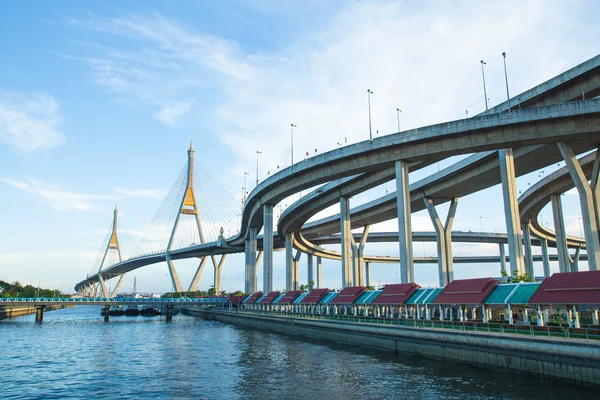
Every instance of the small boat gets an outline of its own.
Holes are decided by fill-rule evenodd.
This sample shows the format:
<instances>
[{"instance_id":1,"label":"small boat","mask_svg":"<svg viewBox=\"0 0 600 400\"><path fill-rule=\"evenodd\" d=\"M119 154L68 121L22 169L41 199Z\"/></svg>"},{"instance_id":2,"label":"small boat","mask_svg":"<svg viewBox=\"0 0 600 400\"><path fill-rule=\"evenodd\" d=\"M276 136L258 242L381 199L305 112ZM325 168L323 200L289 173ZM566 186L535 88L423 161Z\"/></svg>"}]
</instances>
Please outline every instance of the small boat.
<instances>
[{"instance_id":1,"label":"small boat","mask_svg":"<svg viewBox=\"0 0 600 400\"><path fill-rule=\"evenodd\" d=\"M128 316L138 316L140 315L140 311L137 306L128 306L125 310L125 315Z\"/></svg>"},{"instance_id":2,"label":"small boat","mask_svg":"<svg viewBox=\"0 0 600 400\"><path fill-rule=\"evenodd\" d=\"M146 306L140 311L140 315L145 316L156 316L160 314L159 310L151 306Z\"/></svg>"}]
</instances>

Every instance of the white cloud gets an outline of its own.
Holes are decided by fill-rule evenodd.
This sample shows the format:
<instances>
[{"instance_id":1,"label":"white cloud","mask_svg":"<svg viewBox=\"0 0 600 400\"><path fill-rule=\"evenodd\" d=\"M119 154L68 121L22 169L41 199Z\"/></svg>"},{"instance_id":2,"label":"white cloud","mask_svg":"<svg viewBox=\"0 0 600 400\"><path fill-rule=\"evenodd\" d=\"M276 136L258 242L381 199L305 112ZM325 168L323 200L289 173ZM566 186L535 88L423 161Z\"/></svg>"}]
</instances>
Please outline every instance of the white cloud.
<instances>
[{"instance_id":1,"label":"white cloud","mask_svg":"<svg viewBox=\"0 0 600 400\"><path fill-rule=\"evenodd\" d=\"M163 108L159 111L153 114L153 118L164 124L168 126L174 126L177 119L183 116L189 112L192 108L191 104L183 103L175 103Z\"/></svg>"},{"instance_id":2,"label":"white cloud","mask_svg":"<svg viewBox=\"0 0 600 400\"><path fill-rule=\"evenodd\" d=\"M61 145L66 142L64 135L58 129L61 119L58 103L50 96L46 94L34 94L20 95L4 93L0 93L0 141L10 147L23 152L30 153L42 148L49 148Z\"/></svg>"},{"instance_id":3,"label":"white cloud","mask_svg":"<svg viewBox=\"0 0 600 400\"><path fill-rule=\"evenodd\" d=\"M159 199L163 198L166 194L164 190L158 189L142 189L138 188L134 189L130 189L118 187L114 187L114 191L120 195L124 197L141 197L155 199Z\"/></svg>"}]
</instances>

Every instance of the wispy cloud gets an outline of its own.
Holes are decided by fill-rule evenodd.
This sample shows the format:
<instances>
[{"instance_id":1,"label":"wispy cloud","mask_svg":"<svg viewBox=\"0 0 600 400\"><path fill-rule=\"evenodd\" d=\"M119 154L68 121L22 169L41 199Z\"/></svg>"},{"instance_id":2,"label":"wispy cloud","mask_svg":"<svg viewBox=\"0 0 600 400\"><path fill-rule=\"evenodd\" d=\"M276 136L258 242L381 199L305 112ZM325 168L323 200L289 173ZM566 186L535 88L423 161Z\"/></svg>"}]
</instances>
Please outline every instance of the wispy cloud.
<instances>
[{"instance_id":1,"label":"wispy cloud","mask_svg":"<svg viewBox=\"0 0 600 400\"><path fill-rule=\"evenodd\" d=\"M166 194L165 190L157 189L142 189L138 188L134 189L130 189L118 187L115 187L114 190L116 193L124 197L141 197L155 199L159 199L163 198Z\"/></svg>"},{"instance_id":2,"label":"wispy cloud","mask_svg":"<svg viewBox=\"0 0 600 400\"><path fill-rule=\"evenodd\" d=\"M175 125L176 120L188 113L192 109L192 105L187 103L175 103L161 109L161 110L153 114L153 118L162 123L166 125L171 126Z\"/></svg>"},{"instance_id":3,"label":"wispy cloud","mask_svg":"<svg viewBox=\"0 0 600 400\"><path fill-rule=\"evenodd\" d=\"M43 203L58 211L76 211L87 210L93 207L96 201L115 200L128 197L161 198L164 196L164 191L157 189L134 189L114 188L114 193L106 195L88 194L62 189L57 186L43 182L33 178L28 178L24 180L17 180L4 178L0 177L0 182L4 183L29 193Z\"/></svg>"},{"instance_id":4,"label":"wispy cloud","mask_svg":"<svg viewBox=\"0 0 600 400\"><path fill-rule=\"evenodd\" d=\"M23 152L30 153L42 148L49 148L61 145L66 142L64 135L58 129L61 119L58 103L48 94L24 94L4 93L0 92L0 141L10 147Z\"/></svg>"}]
</instances>

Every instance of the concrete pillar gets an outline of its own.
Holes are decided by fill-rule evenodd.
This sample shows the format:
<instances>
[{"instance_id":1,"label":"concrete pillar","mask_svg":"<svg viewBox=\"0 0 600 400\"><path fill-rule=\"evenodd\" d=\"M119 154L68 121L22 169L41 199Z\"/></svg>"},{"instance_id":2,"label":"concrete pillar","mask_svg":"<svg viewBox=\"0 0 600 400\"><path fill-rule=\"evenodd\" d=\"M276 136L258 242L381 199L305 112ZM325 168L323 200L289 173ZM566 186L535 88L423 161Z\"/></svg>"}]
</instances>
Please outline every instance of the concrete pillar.
<instances>
[{"instance_id":1,"label":"concrete pillar","mask_svg":"<svg viewBox=\"0 0 600 400\"><path fill-rule=\"evenodd\" d=\"M600 148L596 149L596 154L591 176L590 184L592 191L593 198L596 217L596 222L600 229L600 177Z\"/></svg>"},{"instance_id":2,"label":"concrete pillar","mask_svg":"<svg viewBox=\"0 0 600 400\"><path fill-rule=\"evenodd\" d=\"M545 322L543 313L542 313L540 305L538 305L537 308L537 325L540 326L545 326Z\"/></svg>"},{"instance_id":3,"label":"concrete pillar","mask_svg":"<svg viewBox=\"0 0 600 400\"><path fill-rule=\"evenodd\" d=\"M299 264L299 263L302 253L298 249L294 258L293 263L293 276L292 285L293 289L291 290L298 290L300 285Z\"/></svg>"},{"instance_id":4,"label":"concrete pillar","mask_svg":"<svg viewBox=\"0 0 600 400\"><path fill-rule=\"evenodd\" d=\"M35 322L39 323L43 322L43 317L45 306L46 305L37 305L35 306L36 312Z\"/></svg>"},{"instance_id":5,"label":"concrete pillar","mask_svg":"<svg viewBox=\"0 0 600 400\"><path fill-rule=\"evenodd\" d=\"M286 263L286 290L288 291L293 290L293 280L294 276L293 271L293 262L294 264L293 255L293 233L286 233L285 237Z\"/></svg>"},{"instance_id":6,"label":"concrete pillar","mask_svg":"<svg viewBox=\"0 0 600 400\"><path fill-rule=\"evenodd\" d=\"M366 225L363 229L360 242L356 244L355 249L353 252L353 267L355 279L353 283L357 286L365 286L365 279L364 274L362 269L364 249L368 237L370 226Z\"/></svg>"},{"instance_id":7,"label":"concrete pillar","mask_svg":"<svg viewBox=\"0 0 600 400\"><path fill-rule=\"evenodd\" d=\"M222 266L224 262L226 255L227 254L223 254L220 259L218 263L217 263L215 255L211 255L211 259L213 264L214 270L214 286L216 294L220 294L222 290L221 285L222 287L222 273L221 275Z\"/></svg>"},{"instance_id":8,"label":"concrete pillar","mask_svg":"<svg viewBox=\"0 0 600 400\"><path fill-rule=\"evenodd\" d=\"M399 241L400 269L400 277L401 283L409 283L414 282L414 273L412 241L411 215L409 179L409 166L408 162L400 160L395 162L396 189L397 199L397 205Z\"/></svg>"},{"instance_id":9,"label":"concrete pillar","mask_svg":"<svg viewBox=\"0 0 600 400\"><path fill-rule=\"evenodd\" d=\"M190 284L188 288L188 292L196 291L198 288L201 277L207 258L208 257L200 257L200 262Z\"/></svg>"},{"instance_id":10,"label":"concrete pillar","mask_svg":"<svg viewBox=\"0 0 600 400\"><path fill-rule=\"evenodd\" d=\"M371 286L370 274L370 262L366 262L364 263L365 273L365 286Z\"/></svg>"},{"instance_id":11,"label":"concrete pillar","mask_svg":"<svg viewBox=\"0 0 600 400\"><path fill-rule=\"evenodd\" d=\"M342 272L342 288L353 285L352 276L352 241L353 241L350 223L350 209L349 198L341 197L340 200L340 213L341 235L341 254L342 258L341 262Z\"/></svg>"},{"instance_id":12,"label":"concrete pillar","mask_svg":"<svg viewBox=\"0 0 600 400\"><path fill-rule=\"evenodd\" d=\"M120 287L124 278L124 274L121 274L117 283L117 284L113 290L111 296L109 297L114 298L118 295L118 294Z\"/></svg>"},{"instance_id":13,"label":"concrete pillar","mask_svg":"<svg viewBox=\"0 0 600 400\"><path fill-rule=\"evenodd\" d=\"M580 254L581 248L579 247L577 247L575 253L572 257L570 255L570 262L571 272L579 272L578 265Z\"/></svg>"},{"instance_id":14,"label":"concrete pillar","mask_svg":"<svg viewBox=\"0 0 600 400\"><path fill-rule=\"evenodd\" d=\"M499 160L503 195L505 216L507 229L508 241L510 258L511 272L516 271L518 275L524 274L525 270L523 260L522 236L519 227L519 215L518 200L516 192L516 185L514 165L514 158L512 148L499 150Z\"/></svg>"},{"instance_id":15,"label":"concrete pillar","mask_svg":"<svg viewBox=\"0 0 600 400\"><path fill-rule=\"evenodd\" d=\"M561 199L560 195L552 195L551 198L552 207L554 224L556 237L556 243L560 272L570 272L570 264L568 256L568 251L567 247L565 226Z\"/></svg>"},{"instance_id":16,"label":"concrete pillar","mask_svg":"<svg viewBox=\"0 0 600 400\"><path fill-rule=\"evenodd\" d=\"M249 232L249 250L250 272L250 292L253 293L257 291L258 270L256 261L257 255L257 242L256 238L258 233L256 227L250 227Z\"/></svg>"},{"instance_id":17,"label":"concrete pillar","mask_svg":"<svg viewBox=\"0 0 600 400\"><path fill-rule=\"evenodd\" d=\"M104 320L105 322L109 322L110 310L110 305L105 305L104 308Z\"/></svg>"},{"instance_id":18,"label":"concrete pillar","mask_svg":"<svg viewBox=\"0 0 600 400\"><path fill-rule=\"evenodd\" d=\"M547 239L543 238L544 239L540 239L541 244L542 256L544 275L545 278L550 276L550 266L548 250L548 244Z\"/></svg>"},{"instance_id":19,"label":"concrete pillar","mask_svg":"<svg viewBox=\"0 0 600 400\"><path fill-rule=\"evenodd\" d=\"M322 288L322 261L321 257L317 257L317 265L316 284L316 288Z\"/></svg>"},{"instance_id":20,"label":"concrete pillar","mask_svg":"<svg viewBox=\"0 0 600 400\"><path fill-rule=\"evenodd\" d=\"M273 206L266 203L263 207L263 292L268 293L272 291L273 283Z\"/></svg>"},{"instance_id":21,"label":"concrete pillar","mask_svg":"<svg viewBox=\"0 0 600 400\"><path fill-rule=\"evenodd\" d=\"M486 308L484 304L481 305L482 313L482 321L485 323L489 322L488 316Z\"/></svg>"},{"instance_id":22,"label":"concrete pillar","mask_svg":"<svg viewBox=\"0 0 600 400\"><path fill-rule=\"evenodd\" d=\"M166 322L170 322L172 321L173 309L174 306L172 305L167 305L166 308Z\"/></svg>"},{"instance_id":23,"label":"concrete pillar","mask_svg":"<svg viewBox=\"0 0 600 400\"><path fill-rule=\"evenodd\" d=\"M314 282L313 269L314 271L313 264L313 255L311 254L307 254L307 282L308 286L312 280L314 284Z\"/></svg>"},{"instance_id":24,"label":"concrete pillar","mask_svg":"<svg viewBox=\"0 0 600 400\"><path fill-rule=\"evenodd\" d=\"M595 325L599 325L599 310L597 309L593 310L592 311L592 324Z\"/></svg>"},{"instance_id":25,"label":"concrete pillar","mask_svg":"<svg viewBox=\"0 0 600 400\"><path fill-rule=\"evenodd\" d=\"M590 185L577 160L571 147L565 143L557 143L558 147L574 182L579 194L581 208L581 212L585 235L589 269L596 270L600 267L600 244L598 234L598 225L594 197Z\"/></svg>"},{"instance_id":26,"label":"concrete pillar","mask_svg":"<svg viewBox=\"0 0 600 400\"><path fill-rule=\"evenodd\" d=\"M529 324L529 317L527 308L524 308L523 311L523 323L528 324Z\"/></svg>"},{"instance_id":27,"label":"concrete pillar","mask_svg":"<svg viewBox=\"0 0 600 400\"><path fill-rule=\"evenodd\" d=\"M439 312L439 320L442 321L444 320L444 311L441 305L438 306Z\"/></svg>"},{"instance_id":28,"label":"concrete pillar","mask_svg":"<svg viewBox=\"0 0 600 400\"><path fill-rule=\"evenodd\" d=\"M451 243L451 231L457 206L458 198L453 198L451 202L446 220L446 224L443 226L431 198L424 198L424 201L435 230L436 236L438 259L438 267L439 283L440 287L444 287L453 280L453 263Z\"/></svg>"},{"instance_id":29,"label":"concrete pillar","mask_svg":"<svg viewBox=\"0 0 600 400\"><path fill-rule=\"evenodd\" d=\"M503 271L505 275L502 280L505 284L507 282L507 278L511 275L508 270L506 262L506 258L504 244L500 242L499 247L500 258L501 272L501 276Z\"/></svg>"},{"instance_id":30,"label":"concrete pillar","mask_svg":"<svg viewBox=\"0 0 600 400\"><path fill-rule=\"evenodd\" d=\"M525 252L525 272L528 277L532 279L535 278L533 262L533 258L531 242L530 222L521 224L524 238Z\"/></svg>"},{"instance_id":31,"label":"concrete pillar","mask_svg":"<svg viewBox=\"0 0 600 400\"><path fill-rule=\"evenodd\" d=\"M508 323L512 325L514 321L513 322L513 317L512 313L511 306L512 305L508 304L506 309L507 315L507 317Z\"/></svg>"},{"instance_id":32,"label":"concrete pillar","mask_svg":"<svg viewBox=\"0 0 600 400\"><path fill-rule=\"evenodd\" d=\"M247 238L244 243L245 245L245 279L244 292L249 294L250 290L250 278L251 272L250 250L250 246L249 241Z\"/></svg>"}]
</instances>

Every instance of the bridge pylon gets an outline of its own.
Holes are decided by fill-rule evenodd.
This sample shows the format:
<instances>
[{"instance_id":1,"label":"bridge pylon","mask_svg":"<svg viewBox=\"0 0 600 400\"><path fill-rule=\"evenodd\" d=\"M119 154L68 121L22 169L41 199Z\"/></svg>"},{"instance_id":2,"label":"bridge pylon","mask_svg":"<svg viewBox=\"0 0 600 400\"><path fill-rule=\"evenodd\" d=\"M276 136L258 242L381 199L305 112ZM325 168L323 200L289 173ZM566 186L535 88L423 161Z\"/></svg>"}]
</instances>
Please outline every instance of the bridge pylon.
<instances>
[{"instance_id":1,"label":"bridge pylon","mask_svg":"<svg viewBox=\"0 0 600 400\"><path fill-rule=\"evenodd\" d=\"M174 240L182 215L193 215L195 219L201 244L205 243L199 212L197 207L196 198L194 190L194 151L192 142L190 142L190 146L188 153L187 176L186 185L173 226L165 252L165 258L168 266L173 288L178 292L184 292L183 288L171 257L171 252ZM205 257L200 257L200 263L188 290L191 291L196 290L205 264Z\"/></svg>"},{"instance_id":2,"label":"bridge pylon","mask_svg":"<svg viewBox=\"0 0 600 400\"><path fill-rule=\"evenodd\" d=\"M101 272L107 260L107 257L111 251L116 253L118 257L118 262L122 261L121 252L117 233L118 219L118 207L115 206L113 217L113 222L109 240L103 254L98 270L98 278L100 286L100 291L101 297L115 297L118 292L124 276L124 274L119 275L119 280L112 293L107 290L106 284Z\"/></svg>"}]
</instances>

